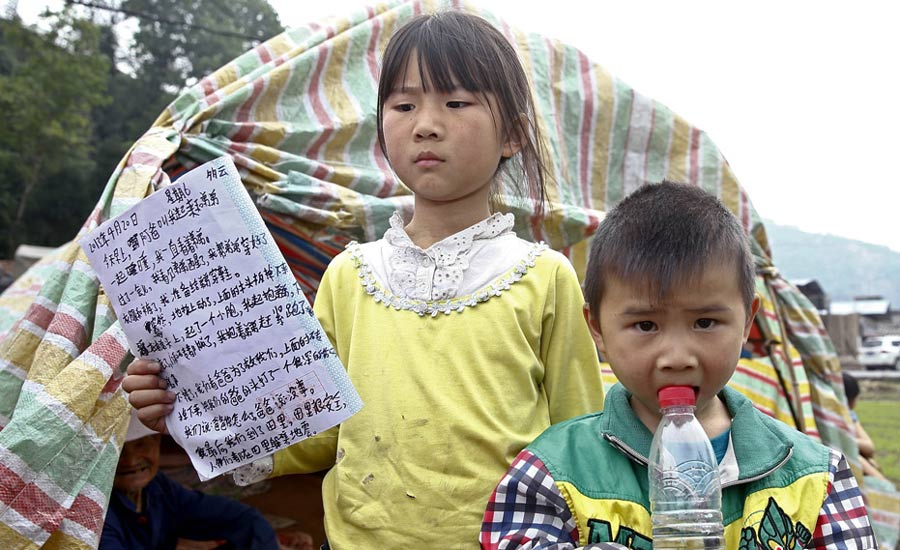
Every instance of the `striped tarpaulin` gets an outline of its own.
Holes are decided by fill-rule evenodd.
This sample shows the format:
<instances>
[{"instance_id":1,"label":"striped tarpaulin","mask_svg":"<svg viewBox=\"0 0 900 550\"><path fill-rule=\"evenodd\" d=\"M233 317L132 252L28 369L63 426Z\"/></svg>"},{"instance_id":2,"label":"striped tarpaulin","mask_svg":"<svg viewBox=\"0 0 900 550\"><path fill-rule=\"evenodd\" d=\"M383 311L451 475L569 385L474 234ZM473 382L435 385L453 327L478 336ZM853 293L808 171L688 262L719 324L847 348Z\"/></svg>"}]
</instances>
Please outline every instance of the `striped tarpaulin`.
<instances>
[{"instance_id":1,"label":"striped tarpaulin","mask_svg":"<svg viewBox=\"0 0 900 550\"><path fill-rule=\"evenodd\" d=\"M351 239L367 241L381 236L393 211L412 212L411 195L392 173L377 143L375 120L376 87L380 54L392 32L415 14L442 9L461 9L479 13L496 25L516 47L531 78L553 174L546 217L538 219L531 204L508 200L507 208L516 215L516 230L524 239L543 240L567 255L582 275L590 237L607 210L636 188L663 178L695 184L716 195L735 213L752 238L759 272L757 287L763 299L755 356L742 361L731 384L754 400L760 409L845 452L858 465L835 352L814 308L775 269L763 226L747 194L710 138L660 103L638 93L577 50L540 35L520 32L493 15L461 2L397 1L289 30L237 58L180 95L133 146L113 174L82 232L88 231L191 168L226 153L231 156L304 291L313 300L320 276L331 258ZM71 242L30 270L0 297L0 543L5 548L59 547L90 548L96 545L129 412L119 384L122 366L129 360L125 339L82 251Z\"/></svg>"}]
</instances>

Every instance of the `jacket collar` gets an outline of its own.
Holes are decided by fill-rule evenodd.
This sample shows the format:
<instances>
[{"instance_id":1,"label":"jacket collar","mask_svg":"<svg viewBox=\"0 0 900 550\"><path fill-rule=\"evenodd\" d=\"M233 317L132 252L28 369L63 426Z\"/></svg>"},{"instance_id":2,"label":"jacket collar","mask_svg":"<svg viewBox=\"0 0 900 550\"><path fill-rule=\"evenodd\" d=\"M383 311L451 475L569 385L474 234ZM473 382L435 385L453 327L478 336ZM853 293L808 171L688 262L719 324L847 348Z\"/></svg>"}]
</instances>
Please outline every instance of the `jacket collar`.
<instances>
[{"instance_id":1,"label":"jacket collar","mask_svg":"<svg viewBox=\"0 0 900 550\"><path fill-rule=\"evenodd\" d=\"M723 485L754 480L767 475L784 464L791 455L793 445L786 437L771 426L768 418L754 409L751 401L732 388L726 387L719 393L732 417L732 429L728 450L719 468ZM630 404L631 393L620 384L615 384L606 394L600 432L604 438L634 460L643 464L647 464L653 435L634 413Z\"/></svg>"}]
</instances>

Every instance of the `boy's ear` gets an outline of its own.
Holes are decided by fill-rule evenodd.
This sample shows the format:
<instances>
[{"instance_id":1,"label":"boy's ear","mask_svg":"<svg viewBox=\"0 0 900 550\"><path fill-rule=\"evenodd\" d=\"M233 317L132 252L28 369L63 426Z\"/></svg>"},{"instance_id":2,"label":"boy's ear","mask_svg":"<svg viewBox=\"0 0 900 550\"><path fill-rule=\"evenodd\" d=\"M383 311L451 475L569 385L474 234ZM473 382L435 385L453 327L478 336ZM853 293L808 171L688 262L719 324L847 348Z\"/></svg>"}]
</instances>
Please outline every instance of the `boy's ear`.
<instances>
[{"instance_id":1,"label":"boy's ear","mask_svg":"<svg viewBox=\"0 0 900 550\"><path fill-rule=\"evenodd\" d=\"M750 309L745 326L743 337L743 341L747 343L752 326L755 316L758 311L760 303L760 299L758 295L756 295L753 300L751 304Z\"/></svg>"},{"instance_id":2,"label":"boy's ear","mask_svg":"<svg viewBox=\"0 0 900 550\"><path fill-rule=\"evenodd\" d=\"M585 303L583 306L583 314L591 335L599 352L602 354L606 354L605 346L599 321L599 318L592 314L589 304Z\"/></svg>"}]
</instances>

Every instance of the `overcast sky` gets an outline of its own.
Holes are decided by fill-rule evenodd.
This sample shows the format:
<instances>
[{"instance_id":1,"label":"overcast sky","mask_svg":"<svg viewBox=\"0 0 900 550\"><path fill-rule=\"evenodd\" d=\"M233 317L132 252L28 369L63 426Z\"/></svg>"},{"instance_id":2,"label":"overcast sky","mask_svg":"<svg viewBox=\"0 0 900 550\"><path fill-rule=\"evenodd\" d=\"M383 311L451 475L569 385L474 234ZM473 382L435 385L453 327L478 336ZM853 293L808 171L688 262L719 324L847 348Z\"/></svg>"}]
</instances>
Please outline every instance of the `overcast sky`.
<instances>
[{"instance_id":1,"label":"overcast sky","mask_svg":"<svg viewBox=\"0 0 900 550\"><path fill-rule=\"evenodd\" d=\"M900 28L900 3L880 0L858 0L854 2L759 0L752 2L633 0L586 2L582 0L553 0L547 3L522 0L481 0L477 3L518 27L563 40L583 50L592 59L641 93L661 102L709 135L728 160L762 217L815 233L828 233L888 246L900 253L900 172L893 163L900 159ZM269 0L286 26L294 26L329 15L350 13L370 3L365 0ZM44 2L21 0L20 13Z\"/></svg>"}]
</instances>

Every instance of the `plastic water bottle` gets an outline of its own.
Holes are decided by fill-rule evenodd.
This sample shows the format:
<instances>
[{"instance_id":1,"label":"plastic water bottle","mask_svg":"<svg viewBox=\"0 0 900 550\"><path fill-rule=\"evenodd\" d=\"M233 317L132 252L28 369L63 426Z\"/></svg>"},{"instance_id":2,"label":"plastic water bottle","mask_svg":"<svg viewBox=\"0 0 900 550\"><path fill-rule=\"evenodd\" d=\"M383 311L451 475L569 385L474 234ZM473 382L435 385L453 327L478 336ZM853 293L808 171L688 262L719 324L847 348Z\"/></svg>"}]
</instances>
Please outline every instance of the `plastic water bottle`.
<instances>
[{"instance_id":1,"label":"plastic water bottle","mask_svg":"<svg viewBox=\"0 0 900 550\"><path fill-rule=\"evenodd\" d=\"M695 396L693 388L685 386L670 386L659 390L658 397L662 417L652 440L649 462L649 489L651 512L653 546L655 550L670 549L725 549L724 532L721 509L721 490L717 461L709 439L695 415Z\"/></svg>"}]
</instances>

